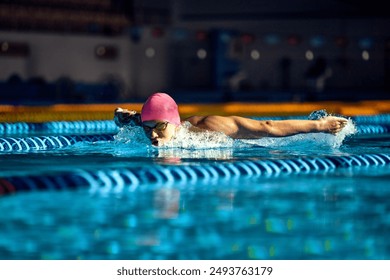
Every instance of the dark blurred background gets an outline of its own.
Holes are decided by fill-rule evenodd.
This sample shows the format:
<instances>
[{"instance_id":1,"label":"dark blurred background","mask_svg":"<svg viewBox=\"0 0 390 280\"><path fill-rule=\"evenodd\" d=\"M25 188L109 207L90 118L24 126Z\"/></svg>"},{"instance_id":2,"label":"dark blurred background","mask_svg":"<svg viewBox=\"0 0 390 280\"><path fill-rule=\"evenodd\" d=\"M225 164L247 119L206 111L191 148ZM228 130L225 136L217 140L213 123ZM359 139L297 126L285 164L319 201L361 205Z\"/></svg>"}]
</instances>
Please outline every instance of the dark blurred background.
<instances>
[{"instance_id":1,"label":"dark blurred background","mask_svg":"<svg viewBox=\"0 0 390 280\"><path fill-rule=\"evenodd\" d=\"M317 1L305 0L212 0L168 0L162 1L144 0L1 0L0 5L0 104L102 103L143 101L150 94L156 91L167 91L181 102L267 101L314 101L333 100L354 101L366 99L388 99L390 90L390 10L379 0L364 1L342 0Z\"/></svg>"}]
</instances>

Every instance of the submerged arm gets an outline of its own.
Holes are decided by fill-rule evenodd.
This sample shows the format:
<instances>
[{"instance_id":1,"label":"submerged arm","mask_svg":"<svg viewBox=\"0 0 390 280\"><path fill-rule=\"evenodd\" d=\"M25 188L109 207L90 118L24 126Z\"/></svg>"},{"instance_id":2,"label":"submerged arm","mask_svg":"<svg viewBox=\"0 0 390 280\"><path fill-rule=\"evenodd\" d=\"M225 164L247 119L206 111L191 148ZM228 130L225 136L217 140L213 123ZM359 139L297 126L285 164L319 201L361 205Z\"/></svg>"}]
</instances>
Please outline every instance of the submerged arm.
<instances>
[{"instance_id":1,"label":"submerged arm","mask_svg":"<svg viewBox=\"0 0 390 280\"><path fill-rule=\"evenodd\" d=\"M329 116L318 120L288 120L274 121L270 120L264 121L255 120L236 116L230 116L226 117L222 116L205 116L207 117L194 116L186 120L196 127L208 130L221 132L233 138L240 139L253 139L265 137L280 137L289 136L301 133L322 132L335 134L340 131L346 125L347 120L343 118L333 117Z\"/></svg>"}]
</instances>

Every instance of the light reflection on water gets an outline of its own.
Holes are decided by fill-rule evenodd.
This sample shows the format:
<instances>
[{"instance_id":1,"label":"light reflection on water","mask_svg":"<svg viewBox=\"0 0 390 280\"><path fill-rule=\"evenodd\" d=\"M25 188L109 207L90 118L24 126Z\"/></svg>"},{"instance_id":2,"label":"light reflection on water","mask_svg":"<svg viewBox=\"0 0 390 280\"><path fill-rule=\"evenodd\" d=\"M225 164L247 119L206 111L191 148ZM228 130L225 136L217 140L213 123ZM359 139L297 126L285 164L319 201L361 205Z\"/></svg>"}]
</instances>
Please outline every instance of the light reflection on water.
<instances>
[{"instance_id":1,"label":"light reflection on water","mask_svg":"<svg viewBox=\"0 0 390 280\"><path fill-rule=\"evenodd\" d=\"M332 177L310 176L289 178L267 179L229 184L191 185L176 187L145 187L129 192L113 195L92 194L87 191L27 193L1 198L0 210L7 214L0 217L0 227L2 234L0 241L0 257L4 259L202 259L389 259L387 232L390 228L390 221L387 214L390 204L387 198L390 190L382 183L390 178L388 172L379 177L357 176L350 178L336 174Z\"/></svg>"}]
</instances>

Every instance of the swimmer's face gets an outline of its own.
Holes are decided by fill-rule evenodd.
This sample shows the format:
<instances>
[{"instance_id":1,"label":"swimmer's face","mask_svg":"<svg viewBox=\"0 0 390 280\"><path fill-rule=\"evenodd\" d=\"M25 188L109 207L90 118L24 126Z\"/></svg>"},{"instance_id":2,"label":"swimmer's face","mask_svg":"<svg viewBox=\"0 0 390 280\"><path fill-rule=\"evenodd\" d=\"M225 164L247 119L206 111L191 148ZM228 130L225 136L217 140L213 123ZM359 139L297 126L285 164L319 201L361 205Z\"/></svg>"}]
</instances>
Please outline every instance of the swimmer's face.
<instances>
[{"instance_id":1,"label":"swimmer's face","mask_svg":"<svg viewBox=\"0 0 390 280\"><path fill-rule=\"evenodd\" d=\"M164 121L160 121L156 120L157 121L146 121L142 123L142 126L146 135L151 141L152 145L157 146L161 146L168 142L172 139L175 134L176 130L176 126L168 122Z\"/></svg>"}]
</instances>

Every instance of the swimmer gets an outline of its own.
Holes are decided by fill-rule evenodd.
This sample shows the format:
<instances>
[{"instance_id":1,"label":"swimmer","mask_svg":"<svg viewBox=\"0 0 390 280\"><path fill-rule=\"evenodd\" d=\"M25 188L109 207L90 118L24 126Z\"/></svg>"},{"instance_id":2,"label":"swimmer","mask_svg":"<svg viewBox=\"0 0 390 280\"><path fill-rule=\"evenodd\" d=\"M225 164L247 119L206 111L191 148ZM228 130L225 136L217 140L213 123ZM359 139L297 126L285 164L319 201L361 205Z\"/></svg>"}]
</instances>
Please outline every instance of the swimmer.
<instances>
[{"instance_id":1,"label":"swimmer","mask_svg":"<svg viewBox=\"0 0 390 280\"><path fill-rule=\"evenodd\" d=\"M184 120L191 124L190 131L201 132L205 130L212 131L221 132L234 139L256 139L266 137L284 137L302 133L316 133L321 132L335 134L341 131L347 125L347 119L339 117L327 116L317 120L258 120L237 116L225 116L210 115L206 116L192 116ZM153 146L162 146L174 138L177 132L181 127L181 121L177 105L173 98L165 93L155 93L147 99L142 108L141 113L131 110L116 108L114 114L114 118L115 122L118 127L129 126L141 126Z\"/></svg>"}]
</instances>

